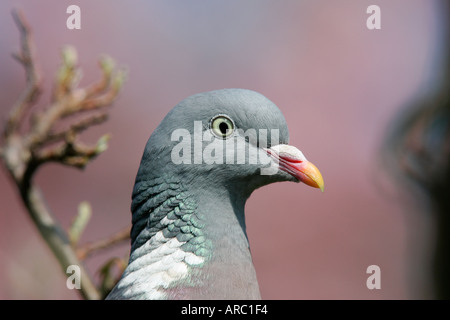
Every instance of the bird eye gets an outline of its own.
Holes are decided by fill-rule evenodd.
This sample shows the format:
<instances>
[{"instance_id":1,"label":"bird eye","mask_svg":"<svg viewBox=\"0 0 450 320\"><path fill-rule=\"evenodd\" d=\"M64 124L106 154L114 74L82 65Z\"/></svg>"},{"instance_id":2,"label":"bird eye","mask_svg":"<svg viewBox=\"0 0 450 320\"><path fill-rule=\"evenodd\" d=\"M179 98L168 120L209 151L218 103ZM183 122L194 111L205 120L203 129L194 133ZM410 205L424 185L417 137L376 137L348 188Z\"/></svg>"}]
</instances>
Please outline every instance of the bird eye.
<instances>
[{"instance_id":1,"label":"bird eye","mask_svg":"<svg viewBox=\"0 0 450 320\"><path fill-rule=\"evenodd\" d=\"M210 123L210 127L212 131L216 136L221 138L225 138L229 136L233 133L234 129L234 123L229 117L222 115L218 115L213 118Z\"/></svg>"}]
</instances>

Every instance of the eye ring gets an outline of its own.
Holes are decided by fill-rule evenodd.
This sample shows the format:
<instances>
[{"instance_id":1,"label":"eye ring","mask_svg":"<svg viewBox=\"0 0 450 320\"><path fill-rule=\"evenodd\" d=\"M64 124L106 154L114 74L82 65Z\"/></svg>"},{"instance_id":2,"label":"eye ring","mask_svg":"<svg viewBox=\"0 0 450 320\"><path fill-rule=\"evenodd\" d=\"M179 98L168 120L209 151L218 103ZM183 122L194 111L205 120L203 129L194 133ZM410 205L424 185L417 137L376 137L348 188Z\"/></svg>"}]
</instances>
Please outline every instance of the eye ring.
<instances>
[{"instance_id":1,"label":"eye ring","mask_svg":"<svg viewBox=\"0 0 450 320\"><path fill-rule=\"evenodd\" d=\"M214 116L210 121L210 129L214 135L220 138L226 139L227 138L234 132L235 126L234 121L229 117L223 114L221 114Z\"/></svg>"}]
</instances>

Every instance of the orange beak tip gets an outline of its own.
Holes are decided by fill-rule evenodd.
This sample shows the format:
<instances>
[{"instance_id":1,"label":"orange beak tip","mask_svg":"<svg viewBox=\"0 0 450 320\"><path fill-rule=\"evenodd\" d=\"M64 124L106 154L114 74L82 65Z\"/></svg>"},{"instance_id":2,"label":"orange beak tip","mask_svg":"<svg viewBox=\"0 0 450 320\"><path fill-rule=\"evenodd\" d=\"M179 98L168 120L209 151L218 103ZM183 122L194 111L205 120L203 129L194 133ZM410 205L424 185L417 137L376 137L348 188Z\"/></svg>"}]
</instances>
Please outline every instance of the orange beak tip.
<instances>
[{"instance_id":1,"label":"orange beak tip","mask_svg":"<svg viewBox=\"0 0 450 320\"><path fill-rule=\"evenodd\" d=\"M323 193L324 191L324 183L323 178L320 172L316 166L310 162L306 161L300 166L299 167L299 171L301 172L300 177L299 177L302 182L312 187L319 188Z\"/></svg>"}]
</instances>

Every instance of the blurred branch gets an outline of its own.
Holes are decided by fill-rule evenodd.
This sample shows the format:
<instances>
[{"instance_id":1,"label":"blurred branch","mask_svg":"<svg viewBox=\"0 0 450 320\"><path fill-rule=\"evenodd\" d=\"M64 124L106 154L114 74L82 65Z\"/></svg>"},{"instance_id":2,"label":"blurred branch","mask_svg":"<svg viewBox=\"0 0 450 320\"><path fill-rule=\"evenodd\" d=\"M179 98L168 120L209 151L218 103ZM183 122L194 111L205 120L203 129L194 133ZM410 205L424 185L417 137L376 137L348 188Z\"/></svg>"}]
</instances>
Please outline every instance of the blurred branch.
<instances>
[{"instance_id":1,"label":"blurred branch","mask_svg":"<svg viewBox=\"0 0 450 320\"><path fill-rule=\"evenodd\" d=\"M92 215L92 208L88 202L84 201L85 202L80 203L78 210L78 214L75 216L73 221L68 232L70 242L73 247L77 246L83 232Z\"/></svg>"},{"instance_id":2,"label":"blurred branch","mask_svg":"<svg viewBox=\"0 0 450 320\"><path fill-rule=\"evenodd\" d=\"M450 194L450 57L450 44L447 39L450 34L450 5L445 1L441 2L443 18L446 24L446 31L445 35L443 59L440 66L440 71L443 77L438 82L433 84L433 91L411 103L407 110L401 113L394 123L394 131L387 136L384 154L387 166L398 180L406 184L409 190L420 190L430 204L430 211L435 221L433 256L433 276L435 297L441 299L450 299Z\"/></svg>"},{"instance_id":3,"label":"blurred branch","mask_svg":"<svg viewBox=\"0 0 450 320\"><path fill-rule=\"evenodd\" d=\"M84 260L90 255L106 248L110 248L111 246L122 242L125 240L129 240L130 231L132 230L130 226L121 230L107 238L92 242L86 244L81 247L77 248L77 255L80 260Z\"/></svg>"},{"instance_id":4,"label":"blurred branch","mask_svg":"<svg viewBox=\"0 0 450 320\"><path fill-rule=\"evenodd\" d=\"M82 169L93 159L107 149L108 134L101 137L95 145L89 146L79 141L78 134L107 120L108 115L104 109L114 102L124 82L125 74L122 70L117 70L112 59L107 57L101 58L100 63L102 74L101 80L87 88L78 88L81 73L77 66L77 53L73 47L65 47L62 52L62 64L57 74L51 103L41 112L31 110L42 90L41 75L37 67L31 30L22 12L13 10L13 18L20 32L21 50L12 56L24 66L26 77L26 86L14 105L7 119L0 145L0 156L17 187L25 207L41 235L53 252L65 273L69 265L79 265L81 272L81 295L87 299L100 299L102 294L94 284L77 254L76 246L90 214L80 212L69 233L65 231L53 216L38 188L33 183L32 179L37 169L44 163L55 162ZM83 258L100 248L105 248L126 238L122 232L119 237L115 236L102 241L100 245L92 245L82 249ZM63 119L73 122L64 129L58 129ZM29 115L31 121L28 127L24 124ZM80 114L90 113L80 120Z\"/></svg>"},{"instance_id":5,"label":"blurred branch","mask_svg":"<svg viewBox=\"0 0 450 320\"><path fill-rule=\"evenodd\" d=\"M41 92L41 77L36 67L33 56L34 56L34 50L33 43L31 39L31 30L21 11L14 11L13 14L14 21L19 29L21 37L21 52L17 54L13 54L13 57L24 66L26 74L26 87L16 102L12 109L5 128L5 135L16 130L20 120L22 119L24 114L36 100Z\"/></svg>"}]
</instances>

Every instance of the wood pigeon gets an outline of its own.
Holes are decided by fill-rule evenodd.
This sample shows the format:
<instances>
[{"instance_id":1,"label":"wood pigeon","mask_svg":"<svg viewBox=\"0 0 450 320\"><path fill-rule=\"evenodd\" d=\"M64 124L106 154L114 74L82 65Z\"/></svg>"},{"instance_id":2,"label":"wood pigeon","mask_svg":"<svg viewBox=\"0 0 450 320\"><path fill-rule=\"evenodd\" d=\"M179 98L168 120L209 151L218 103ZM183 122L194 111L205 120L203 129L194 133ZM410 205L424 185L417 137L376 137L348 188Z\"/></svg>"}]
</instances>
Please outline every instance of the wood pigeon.
<instances>
[{"instance_id":1,"label":"wood pigeon","mask_svg":"<svg viewBox=\"0 0 450 320\"><path fill-rule=\"evenodd\" d=\"M324 184L319 170L295 147L288 145L288 129L284 116L275 104L257 92L241 89L224 89L194 95L182 101L170 111L155 130L147 142L137 174L132 195L132 206L131 252L128 267L106 299L260 299L260 293L247 237L244 210L246 201L255 189L274 182L283 181L303 182L310 186L323 190Z\"/></svg>"}]
</instances>

